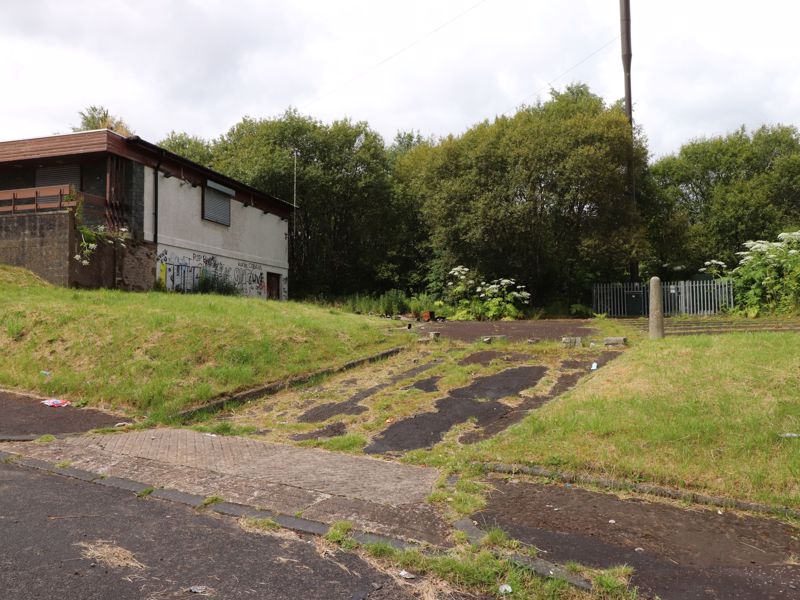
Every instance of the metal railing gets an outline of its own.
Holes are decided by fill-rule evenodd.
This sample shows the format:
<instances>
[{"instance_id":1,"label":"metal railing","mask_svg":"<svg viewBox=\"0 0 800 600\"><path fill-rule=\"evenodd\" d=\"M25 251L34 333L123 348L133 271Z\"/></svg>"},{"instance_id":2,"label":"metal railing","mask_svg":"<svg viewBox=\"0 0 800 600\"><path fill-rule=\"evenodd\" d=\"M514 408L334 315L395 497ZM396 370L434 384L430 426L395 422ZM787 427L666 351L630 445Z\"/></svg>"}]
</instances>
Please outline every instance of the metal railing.
<instances>
[{"instance_id":1,"label":"metal railing","mask_svg":"<svg viewBox=\"0 0 800 600\"><path fill-rule=\"evenodd\" d=\"M663 309L665 315L714 315L727 307L732 307L734 303L733 281L727 279L663 282ZM602 283L593 285L593 310L597 313L614 317L635 316L647 316L649 312L649 286L641 283Z\"/></svg>"}]
</instances>

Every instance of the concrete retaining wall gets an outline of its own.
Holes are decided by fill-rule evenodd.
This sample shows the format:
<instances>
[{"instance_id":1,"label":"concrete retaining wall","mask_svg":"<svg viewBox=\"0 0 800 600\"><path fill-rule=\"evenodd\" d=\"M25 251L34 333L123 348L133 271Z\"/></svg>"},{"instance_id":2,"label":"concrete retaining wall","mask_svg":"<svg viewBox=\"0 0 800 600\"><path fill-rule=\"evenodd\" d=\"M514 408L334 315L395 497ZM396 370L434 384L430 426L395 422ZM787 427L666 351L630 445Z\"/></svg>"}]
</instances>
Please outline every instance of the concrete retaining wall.
<instances>
[{"instance_id":1,"label":"concrete retaining wall","mask_svg":"<svg viewBox=\"0 0 800 600\"><path fill-rule=\"evenodd\" d=\"M74 236L74 216L68 211L53 212L4 215L0 216L0 263L26 268L53 284L65 286L70 285L70 258L69 249L75 245Z\"/></svg>"}]
</instances>

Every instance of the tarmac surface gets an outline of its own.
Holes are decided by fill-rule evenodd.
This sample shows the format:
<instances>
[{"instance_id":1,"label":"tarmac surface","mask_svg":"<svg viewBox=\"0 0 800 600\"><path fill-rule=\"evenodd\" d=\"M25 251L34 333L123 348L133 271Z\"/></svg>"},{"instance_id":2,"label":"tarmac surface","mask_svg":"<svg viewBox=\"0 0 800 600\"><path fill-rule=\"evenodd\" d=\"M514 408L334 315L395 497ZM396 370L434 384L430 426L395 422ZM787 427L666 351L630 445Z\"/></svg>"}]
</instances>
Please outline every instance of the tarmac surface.
<instances>
[{"instance_id":1,"label":"tarmac surface","mask_svg":"<svg viewBox=\"0 0 800 600\"><path fill-rule=\"evenodd\" d=\"M379 534L446 545L449 527L426 500L439 476L437 469L407 465L371 458L330 452L318 449L275 444L233 436L221 436L184 429L157 428L148 430L71 437L44 444L26 442L3 444L0 449L55 464L67 463L72 467L101 475L128 479L150 486L175 490L202 497L219 496L225 500L289 515L302 514L304 518L329 524L342 520L350 520L361 530Z\"/></svg>"},{"instance_id":2,"label":"tarmac surface","mask_svg":"<svg viewBox=\"0 0 800 600\"><path fill-rule=\"evenodd\" d=\"M324 548L314 541L289 534L277 535L245 532L235 520L152 498L139 498L125 491L0 463L0 598L20 600L52 599L69 600L166 600L175 598L272 599L300 598L325 600L334 599L409 600L414 586L402 586L352 554Z\"/></svg>"},{"instance_id":3,"label":"tarmac surface","mask_svg":"<svg viewBox=\"0 0 800 600\"><path fill-rule=\"evenodd\" d=\"M525 341L530 339L553 340L560 340L565 336L588 337L598 334L598 330L591 328L591 320L583 319L541 319L539 320L502 321L454 321L425 323L419 326L419 330L424 333L439 332L441 336L461 341L472 342L484 337L502 335L512 341Z\"/></svg>"},{"instance_id":4,"label":"tarmac surface","mask_svg":"<svg viewBox=\"0 0 800 600\"><path fill-rule=\"evenodd\" d=\"M684 508L664 503L630 499L624 500L613 494L594 492L573 487L520 482L510 483L493 481L493 489L486 509L473 516L481 527L498 526L514 538L539 548L541 557L557 563L572 561L599 569L625 564L634 567L633 585L637 585L645 598L659 596L667 600L786 600L800 598L800 530L773 519L751 517L714 509Z\"/></svg>"},{"instance_id":5,"label":"tarmac surface","mask_svg":"<svg viewBox=\"0 0 800 600\"><path fill-rule=\"evenodd\" d=\"M108 427L125 420L118 416L92 409L76 408L72 406L62 407L49 407L41 404L41 400L30 396L8 392L0 391L0 436L38 436L46 434L59 434L84 432L95 428Z\"/></svg>"}]
</instances>

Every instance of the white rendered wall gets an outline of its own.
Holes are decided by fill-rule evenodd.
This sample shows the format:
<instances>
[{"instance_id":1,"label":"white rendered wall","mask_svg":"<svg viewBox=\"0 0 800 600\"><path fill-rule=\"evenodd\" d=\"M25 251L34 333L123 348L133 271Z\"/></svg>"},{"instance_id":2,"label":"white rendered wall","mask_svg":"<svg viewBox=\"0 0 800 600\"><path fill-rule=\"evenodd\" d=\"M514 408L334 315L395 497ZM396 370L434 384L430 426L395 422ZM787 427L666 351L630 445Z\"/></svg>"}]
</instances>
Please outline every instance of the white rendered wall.
<instances>
[{"instance_id":1,"label":"white rendered wall","mask_svg":"<svg viewBox=\"0 0 800 600\"><path fill-rule=\"evenodd\" d=\"M233 281L243 294L266 297L266 284L267 272L281 275L281 299L288 298L288 222L271 213L265 213L254 207L248 207L235 200L231 200L231 225L227 226L202 219L202 190L176 177L166 178L159 173L158 241L158 255L157 276L169 288L171 282L187 280L187 271L197 273L199 269L175 269L174 265L189 267L213 267ZM144 238L153 241L153 169L145 167L144 219Z\"/></svg>"}]
</instances>

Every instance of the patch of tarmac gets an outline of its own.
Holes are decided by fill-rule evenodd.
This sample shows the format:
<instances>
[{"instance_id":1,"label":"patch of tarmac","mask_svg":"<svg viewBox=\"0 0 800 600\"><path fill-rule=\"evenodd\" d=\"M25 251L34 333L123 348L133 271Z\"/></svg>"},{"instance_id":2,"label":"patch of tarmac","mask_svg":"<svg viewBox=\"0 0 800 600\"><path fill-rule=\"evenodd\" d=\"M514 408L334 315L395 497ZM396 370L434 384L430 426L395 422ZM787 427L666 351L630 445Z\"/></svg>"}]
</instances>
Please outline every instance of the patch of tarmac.
<instances>
[{"instance_id":1,"label":"patch of tarmac","mask_svg":"<svg viewBox=\"0 0 800 600\"><path fill-rule=\"evenodd\" d=\"M462 341L473 342L477 339L490 336L504 335L509 341L524 341L529 339L560 340L563 336L588 337L599 334L597 330L592 328L590 320L580 319L541 319L539 320L502 321L449 321L442 323L427 323L418 327L423 333L439 332L441 336Z\"/></svg>"},{"instance_id":2,"label":"patch of tarmac","mask_svg":"<svg viewBox=\"0 0 800 600\"><path fill-rule=\"evenodd\" d=\"M462 366L471 365L475 365L488 366L492 360L501 359L509 362L523 360L531 358L530 355L518 353L511 353L492 350L484 350L472 354L465 357L458 361L458 365Z\"/></svg>"},{"instance_id":3,"label":"patch of tarmac","mask_svg":"<svg viewBox=\"0 0 800 600\"><path fill-rule=\"evenodd\" d=\"M599 368L618 356L621 352L605 351L594 359L582 360L565 360L559 366L559 371L567 371L560 374L550 391L546 394L540 394L524 399L518 406L508 409L488 422L480 429L466 433L459 438L460 443L469 444L485 440L503 431L512 425L521 421L529 412L538 408L576 386L586 373L576 370L581 369L587 372L591 369L591 362L596 362Z\"/></svg>"},{"instance_id":4,"label":"patch of tarmac","mask_svg":"<svg viewBox=\"0 0 800 600\"><path fill-rule=\"evenodd\" d=\"M623 500L614 495L565 486L495 481L486 508L472 517L483 527L500 527L512 537L540 549L542 558L561 563L572 561L599 569L625 564L634 568L633 582L644 596L686 600L764 600L800 598L800 530L778 521L710 510L692 509L634 499Z\"/></svg>"},{"instance_id":5,"label":"patch of tarmac","mask_svg":"<svg viewBox=\"0 0 800 600\"><path fill-rule=\"evenodd\" d=\"M424 392L429 393L438 391L438 382L443 376L430 376L430 377L419 380L415 382L410 386L404 389L415 389Z\"/></svg>"},{"instance_id":6,"label":"patch of tarmac","mask_svg":"<svg viewBox=\"0 0 800 600\"><path fill-rule=\"evenodd\" d=\"M110 598L124 600L196 598L280 600L286 598L326 600L332 598L357 598L367 600L410 600L415 587L402 585L354 555L333 549L323 551L312 540L290 534L262 534L245 532L234 519L152 498L138 498L130 492L0 463L0 524L3 564L0 574L0 597L17 600L52 598L79 600ZM198 593L189 591L197 585Z\"/></svg>"},{"instance_id":7,"label":"patch of tarmac","mask_svg":"<svg viewBox=\"0 0 800 600\"><path fill-rule=\"evenodd\" d=\"M400 381L414 377L440 364L441 360L435 360L415 367L397 374L392 375L383 382L357 392L346 400L340 402L326 403L312 408L300 415L297 420L306 423L321 422L339 415L358 415L369 409L359 403L364 400L393 385Z\"/></svg>"},{"instance_id":8,"label":"patch of tarmac","mask_svg":"<svg viewBox=\"0 0 800 600\"><path fill-rule=\"evenodd\" d=\"M64 407L49 407L42 404L40 400L31 397L9 392L0 392L0 435L15 436L78 433L101 427L110 427L126 419L94 409L76 408L72 406Z\"/></svg>"},{"instance_id":9,"label":"patch of tarmac","mask_svg":"<svg viewBox=\"0 0 800 600\"><path fill-rule=\"evenodd\" d=\"M488 424L509 410L508 405L501 403L500 399L518 395L521 391L535 386L547 372L547 368L542 366L521 366L508 369L488 376L476 378L467 386L451 390L447 396L436 401L437 411L418 414L392 424L374 439L363 451L368 454L374 454L430 447L441 440L445 433L455 425L474 418L479 426Z\"/></svg>"},{"instance_id":10,"label":"patch of tarmac","mask_svg":"<svg viewBox=\"0 0 800 600\"><path fill-rule=\"evenodd\" d=\"M295 434L289 437L295 441L313 440L336 437L346 434L347 430L346 425L342 422L334 422L324 427L314 431Z\"/></svg>"}]
</instances>

